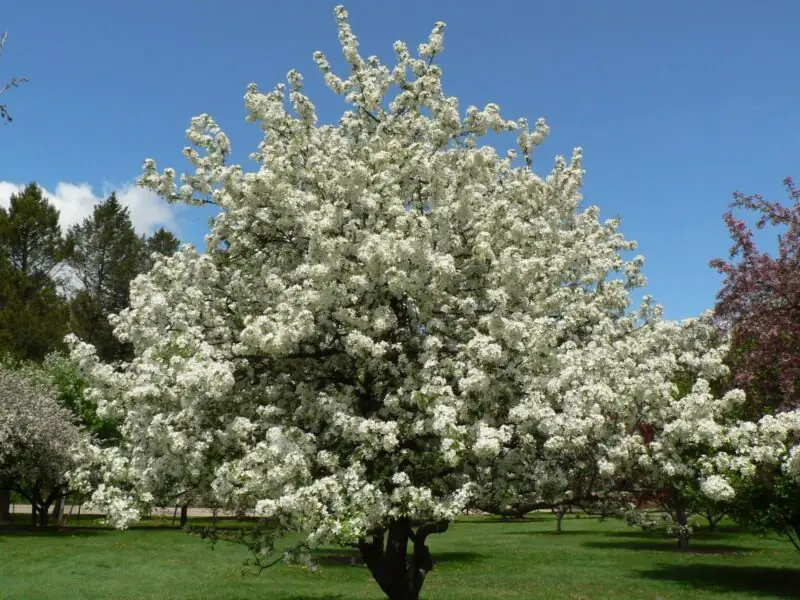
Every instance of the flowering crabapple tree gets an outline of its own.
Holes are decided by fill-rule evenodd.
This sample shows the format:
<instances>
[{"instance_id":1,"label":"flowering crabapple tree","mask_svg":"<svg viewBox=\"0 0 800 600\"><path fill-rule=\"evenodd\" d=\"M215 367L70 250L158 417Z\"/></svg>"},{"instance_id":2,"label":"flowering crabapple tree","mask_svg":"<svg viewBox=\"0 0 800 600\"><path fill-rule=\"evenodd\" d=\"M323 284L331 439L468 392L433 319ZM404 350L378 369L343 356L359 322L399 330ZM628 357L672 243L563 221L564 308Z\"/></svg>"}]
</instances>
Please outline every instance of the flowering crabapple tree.
<instances>
[{"instance_id":1,"label":"flowering crabapple tree","mask_svg":"<svg viewBox=\"0 0 800 600\"><path fill-rule=\"evenodd\" d=\"M27 375L22 371L14 371L3 365L0 369L0 483L24 497L32 504L33 524L45 529L48 524L50 507L70 492L70 473L82 466L88 446L88 438L75 422L71 412L59 404L56 390Z\"/></svg>"},{"instance_id":2,"label":"flowering crabapple tree","mask_svg":"<svg viewBox=\"0 0 800 600\"><path fill-rule=\"evenodd\" d=\"M800 193L790 177L783 180L791 203L788 207L778 202L767 201L760 195L747 196L737 192L730 207L747 209L758 214L757 229L763 229L768 224L784 230L778 237L777 254L773 257L757 248L751 228L730 211L723 215L733 241L728 260L716 259L709 264L725 276L715 309L721 331L730 336L732 350L729 361L735 382L747 390L748 400L742 411L744 417L758 423L745 423L732 438L730 453L736 458L737 501L733 504L736 518L764 531L774 530L786 536L800 549L800 483L794 473L798 431L795 425L800 404L800 353L797 342L800 338L800 280L797 276L800 257ZM748 442L760 451L747 448Z\"/></svg>"},{"instance_id":3,"label":"flowering crabapple tree","mask_svg":"<svg viewBox=\"0 0 800 600\"><path fill-rule=\"evenodd\" d=\"M734 492L730 484L718 475L708 459L726 444L728 428L737 425L738 409L745 400L745 393L738 388L720 394L730 372L724 363L727 347L720 342L712 313L708 312L700 317L680 323L663 323L658 332L649 337L650 348L643 347L641 368L655 373L661 370L663 381L669 382L668 395L648 394L641 406L640 420L647 425L647 435L634 438L641 444L638 458L625 475L629 484L627 491L636 498L654 501L664 513L661 522L667 531L676 536L679 550L688 549L693 526L691 519L694 515L703 514L713 507L719 507L733 498ZM654 527L659 524L643 512L633 511L626 514L631 522L646 527Z\"/></svg>"},{"instance_id":4,"label":"flowering crabapple tree","mask_svg":"<svg viewBox=\"0 0 800 600\"><path fill-rule=\"evenodd\" d=\"M638 315L625 315L630 288L641 284L641 257L626 262L620 255L636 246L617 231L618 220L599 222L596 206L580 210L582 172L579 149L569 162L559 156L548 177L532 171L533 153L549 131L545 121L505 120L496 104L462 110L458 100L444 94L436 56L442 51L444 23L437 23L415 58L403 42L395 42L396 65L361 56L344 8L336 7L340 43L350 71L346 78L335 74L323 53L313 55L329 88L344 99L347 108L336 125L321 125L297 71L269 93L250 86L244 98L249 120L259 123L264 133L252 173L229 163L230 141L207 114L192 120L185 155L195 169L178 179L172 168L161 171L148 159L140 183L171 201L217 207L204 255L187 246L132 282L130 307L115 317L115 334L134 348L134 358L124 365L102 364L92 347L71 339L72 351L92 383L88 394L104 417L119 420L122 443L110 451L94 499L121 528L173 478L184 482L213 476L208 486L221 504L252 507L270 524L258 556L268 555L284 532L303 532L303 543L284 550L283 559L308 560L310 548L330 543L356 547L385 595L392 600L416 600L433 563L427 538L444 531L482 489L482 475L497 455L507 455L508 466L526 460L532 477L553 478L554 463L539 460L539 447L580 455L589 467L608 473L637 446L615 447L632 424L627 395L613 393L602 370L623 350ZM624 364L614 368L618 388L641 395L659 376L640 372L632 383ZM515 133L520 151L501 154L483 141L488 133ZM608 441L594 444L595 455L581 452L588 438Z\"/></svg>"},{"instance_id":5,"label":"flowering crabapple tree","mask_svg":"<svg viewBox=\"0 0 800 600\"><path fill-rule=\"evenodd\" d=\"M737 389L720 397L712 385L728 373L723 363L726 347L720 343L710 314L680 324L663 320L661 307L651 307L647 297L640 313L609 318L585 346L567 342L556 355L561 364L508 413L511 421L516 424L516 438L501 451L502 459L493 463L501 478L491 480L491 493L521 494L526 500L552 506L560 513L567 504L591 509L608 503L620 505L626 498L659 498L682 550L687 547L689 538L689 490L710 489L707 479L716 473L707 463L707 454L723 443L725 429L734 420L734 409L743 401L743 393ZM676 379L691 377L692 385L676 386ZM636 523L644 524L642 512L632 512ZM696 494L706 502L707 493Z\"/></svg>"},{"instance_id":6,"label":"flowering crabapple tree","mask_svg":"<svg viewBox=\"0 0 800 600\"><path fill-rule=\"evenodd\" d=\"M759 213L757 228L762 230L768 223L787 229L778 238L778 254L774 258L758 249L753 238L753 233L742 219L735 218L730 210L723 216L734 244L729 251L730 261L715 259L709 264L726 277L718 294L715 312L723 330L731 336L732 366L736 383L748 390L750 401L753 406L749 416L757 418L774 410L800 407L800 311L800 206L800 192L789 177L784 182L793 205L788 208L777 202L769 202L759 195L747 196L737 192L730 207L747 209Z\"/></svg>"},{"instance_id":7,"label":"flowering crabapple tree","mask_svg":"<svg viewBox=\"0 0 800 600\"><path fill-rule=\"evenodd\" d=\"M774 531L784 536L800 551L800 466L800 410L794 409L764 416L756 422L750 421L741 421L727 430L723 448L711 457L712 466L720 475L714 477L731 483L736 494L732 507L736 518L762 532Z\"/></svg>"}]
</instances>

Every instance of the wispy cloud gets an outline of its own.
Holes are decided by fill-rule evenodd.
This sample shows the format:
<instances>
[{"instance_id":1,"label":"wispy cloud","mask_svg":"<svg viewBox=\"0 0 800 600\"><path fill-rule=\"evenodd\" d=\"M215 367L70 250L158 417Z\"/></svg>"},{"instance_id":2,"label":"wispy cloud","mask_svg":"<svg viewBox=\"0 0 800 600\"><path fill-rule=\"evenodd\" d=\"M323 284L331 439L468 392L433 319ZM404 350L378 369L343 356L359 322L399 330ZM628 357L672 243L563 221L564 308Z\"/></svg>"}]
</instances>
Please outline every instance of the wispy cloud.
<instances>
[{"instance_id":1,"label":"wispy cloud","mask_svg":"<svg viewBox=\"0 0 800 600\"><path fill-rule=\"evenodd\" d=\"M53 191L43 188L46 196L60 212L60 221L63 231L73 224L79 223L92 213L94 206L108 197L114 190L119 201L129 208L134 227L138 233L149 233L161 225L178 234L176 214L172 206L152 192L128 183L118 186L106 185L99 195L89 184L81 183L58 182ZM24 184L0 180L0 206L8 207L11 195L21 190Z\"/></svg>"}]
</instances>

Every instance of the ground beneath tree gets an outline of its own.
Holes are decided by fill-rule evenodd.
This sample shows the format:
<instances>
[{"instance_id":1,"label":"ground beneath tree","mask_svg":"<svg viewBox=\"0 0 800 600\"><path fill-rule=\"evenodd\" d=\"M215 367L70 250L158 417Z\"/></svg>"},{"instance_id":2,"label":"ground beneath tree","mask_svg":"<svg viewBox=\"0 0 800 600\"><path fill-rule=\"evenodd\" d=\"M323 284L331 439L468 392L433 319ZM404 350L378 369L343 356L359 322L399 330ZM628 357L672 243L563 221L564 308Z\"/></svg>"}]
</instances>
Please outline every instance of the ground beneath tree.
<instances>
[{"instance_id":1,"label":"ground beneath tree","mask_svg":"<svg viewBox=\"0 0 800 600\"><path fill-rule=\"evenodd\" d=\"M619 521L567 516L562 535L555 534L555 521L551 515L535 514L523 521L506 522L488 517L466 517L452 525L449 533L429 539L436 565L423 588L423 598L441 600L617 600L662 598L672 600L727 600L800 598L800 556L789 544L750 535L724 523L719 533L696 532L692 552L678 553L673 539L629 528ZM0 550L3 556L0 599L50 600L55 589L62 600L246 600L258 597L273 600L382 600L382 595L356 553L349 549L325 548L315 553L320 567L314 574L303 567L278 565L257 576L241 574L248 553L244 547L220 541L212 552L208 542L182 533L171 525L171 511L121 532L100 527L93 518L47 533L25 527L27 514L18 516L16 527L0 526ZM249 527L249 521L221 520L220 527ZM209 525L209 517L192 517L190 525Z\"/></svg>"}]
</instances>

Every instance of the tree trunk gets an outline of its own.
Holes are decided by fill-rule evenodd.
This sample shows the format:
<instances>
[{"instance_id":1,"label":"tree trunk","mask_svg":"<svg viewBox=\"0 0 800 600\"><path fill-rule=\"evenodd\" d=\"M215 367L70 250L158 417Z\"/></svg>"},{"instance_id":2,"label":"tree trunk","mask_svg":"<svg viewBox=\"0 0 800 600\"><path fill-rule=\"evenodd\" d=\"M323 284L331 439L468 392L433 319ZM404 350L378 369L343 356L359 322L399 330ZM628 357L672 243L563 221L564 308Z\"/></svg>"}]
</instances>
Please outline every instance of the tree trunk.
<instances>
[{"instance_id":1,"label":"tree trunk","mask_svg":"<svg viewBox=\"0 0 800 600\"><path fill-rule=\"evenodd\" d=\"M46 529L49 523L49 519L50 505L46 504L39 508L38 513L39 521L37 526L41 529Z\"/></svg>"},{"instance_id":2,"label":"tree trunk","mask_svg":"<svg viewBox=\"0 0 800 600\"><path fill-rule=\"evenodd\" d=\"M717 526L720 521L724 516L724 514L716 515L712 513L707 513L706 517L709 523L708 532L714 533L718 531L718 527Z\"/></svg>"},{"instance_id":3,"label":"tree trunk","mask_svg":"<svg viewBox=\"0 0 800 600\"><path fill-rule=\"evenodd\" d=\"M38 519L37 508L36 504L32 502L31 505L31 526L36 527L38 523Z\"/></svg>"},{"instance_id":4,"label":"tree trunk","mask_svg":"<svg viewBox=\"0 0 800 600\"><path fill-rule=\"evenodd\" d=\"M679 551L687 551L689 548L689 544L690 538L687 526L688 526L688 519L685 508L681 505L676 509L675 513L676 521L679 526L678 534L677 547Z\"/></svg>"},{"instance_id":5,"label":"tree trunk","mask_svg":"<svg viewBox=\"0 0 800 600\"><path fill-rule=\"evenodd\" d=\"M61 520L63 514L63 510L66 502L66 496L62 496L54 501L52 511L51 518L54 523L59 524Z\"/></svg>"},{"instance_id":6,"label":"tree trunk","mask_svg":"<svg viewBox=\"0 0 800 600\"><path fill-rule=\"evenodd\" d=\"M0 490L0 521L11 521L10 504L10 490Z\"/></svg>"},{"instance_id":7,"label":"tree trunk","mask_svg":"<svg viewBox=\"0 0 800 600\"><path fill-rule=\"evenodd\" d=\"M418 600L426 576L433 568L432 558L426 544L427 536L433 533L442 533L448 529L448 522L430 523L419 526L414 533L409 519L401 518L391 522L387 528L374 532L371 541L364 539L359 544L359 549L366 564L378 584L389 600ZM413 550L410 556L406 553L409 540L413 541Z\"/></svg>"},{"instance_id":8,"label":"tree trunk","mask_svg":"<svg viewBox=\"0 0 800 600\"><path fill-rule=\"evenodd\" d=\"M188 521L188 506L189 505L185 504L180 507L180 526L181 528L185 527Z\"/></svg>"},{"instance_id":9,"label":"tree trunk","mask_svg":"<svg viewBox=\"0 0 800 600\"><path fill-rule=\"evenodd\" d=\"M563 530L562 529L562 522L565 515L565 511L559 511L557 514L557 523L556 530L557 534L561 534Z\"/></svg>"}]
</instances>

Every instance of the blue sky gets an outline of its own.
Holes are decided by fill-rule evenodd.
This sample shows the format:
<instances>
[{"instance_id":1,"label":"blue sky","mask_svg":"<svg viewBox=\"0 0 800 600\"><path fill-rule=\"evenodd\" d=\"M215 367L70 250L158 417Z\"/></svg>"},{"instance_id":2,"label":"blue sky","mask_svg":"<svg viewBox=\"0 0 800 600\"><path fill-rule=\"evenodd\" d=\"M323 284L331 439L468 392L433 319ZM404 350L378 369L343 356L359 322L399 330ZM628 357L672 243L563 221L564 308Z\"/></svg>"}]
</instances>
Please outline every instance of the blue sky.
<instances>
[{"instance_id":1,"label":"blue sky","mask_svg":"<svg viewBox=\"0 0 800 600\"><path fill-rule=\"evenodd\" d=\"M392 60L392 41L403 38L412 48L425 39L434 21L446 21L445 52L441 57L446 93L461 97L463 106L496 101L508 118L545 116L554 132L538 154L537 171L548 171L554 157L582 145L585 153L585 204L599 204L603 218L620 214L625 235L639 242L649 282L646 290L665 306L667 318L682 319L712 307L721 278L707 266L709 259L725 255L730 244L721 217L735 189L783 200L782 177L800 174L797 139L800 125L796 28L800 18L800 1L705 0L660 2L633 0L543 2L539 0L478 2L468 0L387 2L352 0L346 4L363 52ZM20 0L7 3L0 17L0 29L9 31L9 42L0 63L0 80L25 74L31 83L4 96L15 122L0 130L0 192L34 179L54 195L69 222L80 219L110 189L122 189L142 230L166 221L184 239L201 245L209 213L196 209L168 210L130 187L146 156L182 171L184 132L191 116L208 111L234 141L234 159L244 162L259 140L258 126L245 123L242 96L251 80L268 90L292 68L300 69L323 121L334 121L343 109L339 99L323 88L311 56L317 48L339 59L332 2L301 0L280 3L261 0L139 0L132 2L97 0Z\"/></svg>"}]
</instances>

